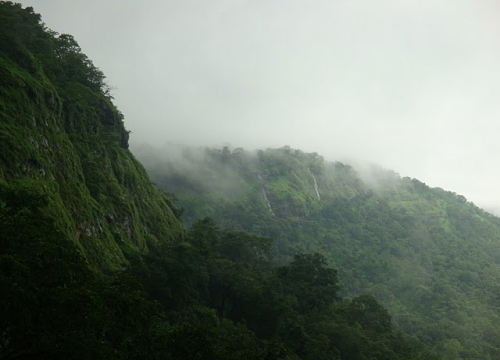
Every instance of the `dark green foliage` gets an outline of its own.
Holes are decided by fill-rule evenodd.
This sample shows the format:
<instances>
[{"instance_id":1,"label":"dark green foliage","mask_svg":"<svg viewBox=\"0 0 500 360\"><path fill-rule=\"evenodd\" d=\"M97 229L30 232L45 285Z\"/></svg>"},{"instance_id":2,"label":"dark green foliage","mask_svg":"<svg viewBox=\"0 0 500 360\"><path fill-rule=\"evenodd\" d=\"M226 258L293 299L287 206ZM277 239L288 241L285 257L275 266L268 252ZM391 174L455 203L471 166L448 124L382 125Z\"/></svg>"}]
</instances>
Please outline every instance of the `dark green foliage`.
<instances>
[{"instance_id":1,"label":"dark green foliage","mask_svg":"<svg viewBox=\"0 0 500 360\"><path fill-rule=\"evenodd\" d=\"M38 191L37 182L23 188L4 186L0 189L0 292L0 357L4 359L130 359L306 359L329 358L334 353L346 359L367 359L374 353L394 354L387 359L410 359L422 353L422 349L402 352L393 340L396 336L391 328L387 312L371 297L338 303L336 272L328 267L324 258L318 254L297 256L291 264L277 268L271 262L269 254L270 239L244 233L223 231L207 218L197 222L183 244L165 246L156 252L135 257L131 261L135 278L125 273L100 274L91 270L78 248L64 237L46 211L49 198ZM406 345L406 340L398 337L400 343Z\"/></svg>"},{"instance_id":2,"label":"dark green foliage","mask_svg":"<svg viewBox=\"0 0 500 360\"><path fill-rule=\"evenodd\" d=\"M175 242L183 237L183 228L173 212L172 202L153 185L142 167L128 151L128 133L124 128L122 115L111 102L104 75L83 53L73 37L65 34L60 35L47 29L32 8L23 9L21 5L1 1L0 8L0 177L16 187L16 179L37 179L50 197L48 212L53 215L58 228L69 239L73 239L93 265L103 270L120 268L127 265L125 253L148 250L162 242Z\"/></svg>"},{"instance_id":3,"label":"dark green foliage","mask_svg":"<svg viewBox=\"0 0 500 360\"><path fill-rule=\"evenodd\" d=\"M492 334L500 332L497 294L500 282L500 272L497 265L500 258L500 220L478 208L461 196L438 188L432 189L415 179L401 178L392 172L375 168L358 173L349 165L325 162L321 157L285 147L258 152L205 150L183 149L183 156L170 158L166 152L135 150L144 161L156 183L168 191L175 190L181 207L185 208L183 219L188 227L198 217L211 216L216 223L233 230L250 232L274 238L273 253L278 263L287 263L297 254L319 252L337 267L342 295L355 297L365 293L374 296L387 307L396 327L430 344L445 357L458 356L465 359L494 359L498 357L499 338ZM290 331L300 338L300 324L295 324ZM263 190L272 208L272 214L263 195Z\"/></svg>"},{"instance_id":4,"label":"dark green foliage","mask_svg":"<svg viewBox=\"0 0 500 360\"><path fill-rule=\"evenodd\" d=\"M158 273L149 280L161 279L170 291L150 291L152 296L162 299L166 297L178 297L186 302L166 301L164 309L157 303L150 301L142 286L132 277L124 273L103 275L91 270L78 248L64 237L46 211L49 198L39 192L35 182L25 188L2 186L0 190L0 303L0 358L5 359L166 359L190 358L217 359L285 359L286 355L266 356L274 347L260 341L243 325L238 325L224 318L218 318L204 302L211 302L208 298L203 299L203 287L197 282L195 273L183 271L191 266L203 266L203 264L191 263L192 258L161 258L147 263L148 269L161 269L165 273ZM181 284L176 277L181 273L188 282ZM196 252L197 262L202 258ZM138 276L147 285L147 281Z\"/></svg>"},{"instance_id":5,"label":"dark green foliage","mask_svg":"<svg viewBox=\"0 0 500 360\"><path fill-rule=\"evenodd\" d=\"M391 331L391 320L389 315L386 310L378 303L374 297L365 295L354 298L348 308L347 316L349 323L362 325L362 328L368 331L376 333L386 333Z\"/></svg>"},{"instance_id":6,"label":"dark green foliage","mask_svg":"<svg viewBox=\"0 0 500 360\"><path fill-rule=\"evenodd\" d=\"M298 300L297 309L301 312L307 312L316 309L328 308L333 302L338 299L338 281L336 271L326 267L327 262L325 257L317 253L313 255L306 254L304 255L296 255L293 262L289 266L285 266L278 269L278 275L285 285L290 293L294 294Z\"/></svg>"},{"instance_id":7,"label":"dark green foliage","mask_svg":"<svg viewBox=\"0 0 500 360\"><path fill-rule=\"evenodd\" d=\"M167 317L183 324L174 327L173 352L179 356L213 358L283 359L288 358L319 359L323 358L356 359L384 358L389 359L432 359L433 355L427 352L421 343L416 342L417 346L392 329L388 313L373 297L365 296L351 300L339 298L336 271L329 267L324 257L318 254L296 256L290 264L277 267L271 261L269 253L269 239L245 233L220 230L210 218L195 222L184 243L175 247L169 246L159 252L144 255L142 265L135 265L136 273L150 295L164 305ZM234 355L215 355L230 348Z\"/></svg>"},{"instance_id":8,"label":"dark green foliage","mask_svg":"<svg viewBox=\"0 0 500 360\"><path fill-rule=\"evenodd\" d=\"M141 342L153 324L148 318L157 310L145 298L138 283L134 280L123 275L99 276L90 269L82 254L75 245L67 240L51 218L45 212L48 201L46 196L37 192L36 183L23 189L4 186L0 187L0 294L0 358L5 359L57 359L61 358L90 359L125 358L125 353L146 350Z\"/></svg>"}]
</instances>

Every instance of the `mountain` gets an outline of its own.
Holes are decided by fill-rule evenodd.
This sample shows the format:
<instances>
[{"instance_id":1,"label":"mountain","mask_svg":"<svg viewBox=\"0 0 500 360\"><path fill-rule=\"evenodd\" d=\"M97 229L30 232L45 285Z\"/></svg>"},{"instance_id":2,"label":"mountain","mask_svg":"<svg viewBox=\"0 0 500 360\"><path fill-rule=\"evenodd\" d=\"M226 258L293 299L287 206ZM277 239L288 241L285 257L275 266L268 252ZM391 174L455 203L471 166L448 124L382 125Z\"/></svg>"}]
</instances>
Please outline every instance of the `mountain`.
<instances>
[{"instance_id":1,"label":"mountain","mask_svg":"<svg viewBox=\"0 0 500 360\"><path fill-rule=\"evenodd\" d=\"M375 358L428 360L438 358L423 343L394 329L388 311L372 296L342 297L337 273L320 253L288 254L287 264L278 264L272 259L272 238L222 228L209 219L193 220L190 231L185 231L179 219L181 213L172 200L152 183L142 166L128 150L128 133L124 127L122 114L114 107L104 75L81 50L73 36L48 30L33 9L0 0L0 295L0 359L264 359L327 359L362 360ZM239 194L242 188L226 189Z\"/></svg>"},{"instance_id":2,"label":"mountain","mask_svg":"<svg viewBox=\"0 0 500 360\"><path fill-rule=\"evenodd\" d=\"M77 244L90 263L102 269L117 269L128 264L125 253L147 250L161 242L172 242L182 238L184 231L173 211L171 201L150 182L144 169L128 150L128 133L124 127L122 115L111 102L104 76L81 51L76 41L69 35L57 35L45 29L38 15L28 9L21 11L18 7L2 4L0 28L0 177L2 184L14 192L25 189L41 192L49 199L47 211L56 218L60 230Z\"/></svg>"},{"instance_id":3,"label":"mountain","mask_svg":"<svg viewBox=\"0 0 500 360\"><path fill-rule=\"evenodd\" d=\"M133 151L143 162L152 178L163 190L175 193L178 199L177 204L184 209L183 218L188 227L198 218L207 216L226 228L275 238L273 250L278 262L287 263L293 254L319 252L338 270L344 296L373 295L387 307L399 329L414 335L431 346L445 359L495 359L500 357L500 300L498 296L500 281L500 219L477 207L462 196L439 188L431 188L416 179L402 178L396 173L373 166L356 169L343 163L326 161L317 153L307 153L287 147L249 152L239 148L207 149L172 146L159 149L139 145Z\"/></svg>"}]
</instances>

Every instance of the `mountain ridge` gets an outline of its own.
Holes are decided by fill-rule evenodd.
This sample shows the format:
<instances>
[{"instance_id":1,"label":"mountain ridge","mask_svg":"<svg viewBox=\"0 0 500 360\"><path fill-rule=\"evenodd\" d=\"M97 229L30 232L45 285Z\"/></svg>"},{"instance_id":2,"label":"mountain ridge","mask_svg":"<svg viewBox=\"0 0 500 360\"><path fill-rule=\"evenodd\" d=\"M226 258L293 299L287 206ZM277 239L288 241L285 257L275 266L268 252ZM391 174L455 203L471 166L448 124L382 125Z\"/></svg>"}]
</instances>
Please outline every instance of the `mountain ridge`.
<instances>
[{"instance_id":1,"label":"mountain ridge","mask_svg":"<svg viewBox=\"0 0 500 360\"><path fill-rule=\"evenodd\" d=\"M497 357L497 343L491 336L495 331L499 305L494 289L500 281L497 271L500 260L500 219L469 202L463 196L438 188L431 188L416 179L403 178L391 171L375 169L368 184L351 166L325 161L319 154L285 148L261 150L252 154L241 149L184 148L184 156L169 158L175 151L148 151L141 154L139 149L132 149L145 165L153 180L164 190L175 192L187 226L196 218L208 216L224 227L276 238L274 252L279 262L286 263L292 254L318 251L326 256L338 271L345 296L374 295L388 308L396 323L402 330L415 334L441 351L457 341L465 358Z\"/></svg>"}]
</instances>

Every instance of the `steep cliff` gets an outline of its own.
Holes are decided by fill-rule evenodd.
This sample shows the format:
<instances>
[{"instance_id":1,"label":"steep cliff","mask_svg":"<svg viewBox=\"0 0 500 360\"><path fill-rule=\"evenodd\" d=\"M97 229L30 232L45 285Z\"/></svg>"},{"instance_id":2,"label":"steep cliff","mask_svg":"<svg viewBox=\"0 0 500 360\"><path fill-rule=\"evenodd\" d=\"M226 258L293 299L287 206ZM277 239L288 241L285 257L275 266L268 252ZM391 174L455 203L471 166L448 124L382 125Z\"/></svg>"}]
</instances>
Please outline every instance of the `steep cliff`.
<instances>
[{"instance_id":1,"label":"steep cliff","mask_svg":"<svg viewBox=\"0 0 500 360\"><path fill-rule=\"evenodd\" d=\"M74 240L91 264L103 269L115 269L127 264L126 253L143 252L160 243L175 241L183 237L183 228L176 216L171 202L149 179L143 168L128 150L128 133L124 127L122 114L113 105L104 76L81 51L76 41L70 35L59 35L45 28L38 15L31 8L23 9L19 6L3 2L0 6L0 171L1 185L14 191L18 188L27 188L46 195L50 200L47 210L57 222L58 227L69 239Z\"/></svg>"}]
</instances>

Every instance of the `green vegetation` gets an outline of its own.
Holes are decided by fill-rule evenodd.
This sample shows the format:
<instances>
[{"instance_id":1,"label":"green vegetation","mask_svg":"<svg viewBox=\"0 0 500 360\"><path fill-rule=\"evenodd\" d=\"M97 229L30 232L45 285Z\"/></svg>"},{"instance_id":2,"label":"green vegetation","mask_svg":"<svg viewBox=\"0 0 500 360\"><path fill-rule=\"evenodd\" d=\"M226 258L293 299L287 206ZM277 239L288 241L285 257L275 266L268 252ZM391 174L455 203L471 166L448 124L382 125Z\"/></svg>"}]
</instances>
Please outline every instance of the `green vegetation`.
<instances>
[{"instance_id":1,"label":"green vegetation","mask_svg":"<svg viewBox=\"0 0 500 360\"><path fill-rule=\"evenodd\" d=\"M337 274L321 254L303 254L290 258L290 263L277 265L272 256L273 240L239 231L224 231L208 218L196 221L186 234L178 218L183 211L175 207L171 199L152 184L143 168L128 151L128 134L123 125L123 118L112 103L105 77L82 52L72 36L48 31L32 8L0 1L0 294L0 359L196 359L431 359L435 356L420 342L393 329L387 312L372 296L361 296L351 300L340 296ZM223 186L213 193L213 199L223 201L228 192L246 194L236 172L234 188ZM285 182L276 181L284 200L298 195L301 200L308 200ZM230 153L222 151L222 162L229 160ZM457 351L457 344L449 343L450 351Z\"/></svg>"},{"instance_id":2,"label":"green vegetation","mask_svg":"<svg viewBox=\"0 0 500 360\"><path fill-rule=\"evenodd\" d=\"M192 149L170 150L180 155L169 158L169 152L137 149L136 153L144 162L154 181L164 190L176 192L179 206L184 208L183 218L187 227L203 216L210 216L219 225L235 231L244 231L276 239L272 249L276 262L286 264L297 254L320 253L338 270L342 296L354 297L371 294L389 310L397 328L429 344L443 359L496 359L500 357L499 327L500 319L498 292L500 281L499 261L500 257L500 220L466 201L464 197L438 188L432 189L415 179L401 178L395 173L375 168L359 174L347 164L327 162L317 154L309 154L286 147L252 153L241 150ZM271 207L272 213L263 195L264 191Z\"/></svg>"},{"instance_id":3,"label":"green vegetation","mask_svg":"<svg viewBox=\"0 0 500 360\"><path fill-rule=\"evenodd\" d=\"M195 223L185 239L177 244L166 244L149 253L136 253L130 260L133 265L129 271L102 274L90 268L74 242L69 241L46 212L49 200L47 196L38 192L39 185L35 180L28 188L2 186L0 193L0 351L1 359L272 359L433 359L422 344L393 330L388 312L371 296L362 296L351 300L339 298L336 271L327 267L325 258L318 254L296 256L290 265L274 266L270 255L271 239L245 233L222 231L208 218Z\"/></svg>"},{"instance_id":4,"label":"green vegetation","mask_svg":"<svg viewBox=\"0 0 500 360\"><path fill-rule=\"evenodd\" d=\"M47 29L32 8L23 9L20 5L0 1L0 177L12 187L23 187L26 179L36 179L38 185L50 198L48 211L56 219L58 227L68 239L73 239L91 264L103 269L117 269L127 265L126 253L131 252L146 251L162 242L174 242L183 237L182 226L171 210L172 204L150 181L143 168L128 151L128 133L123 126L123 117L112 104L104 76L81 51L76 41L69 35L60 35Z\"/></svg>"}]
</instances>

